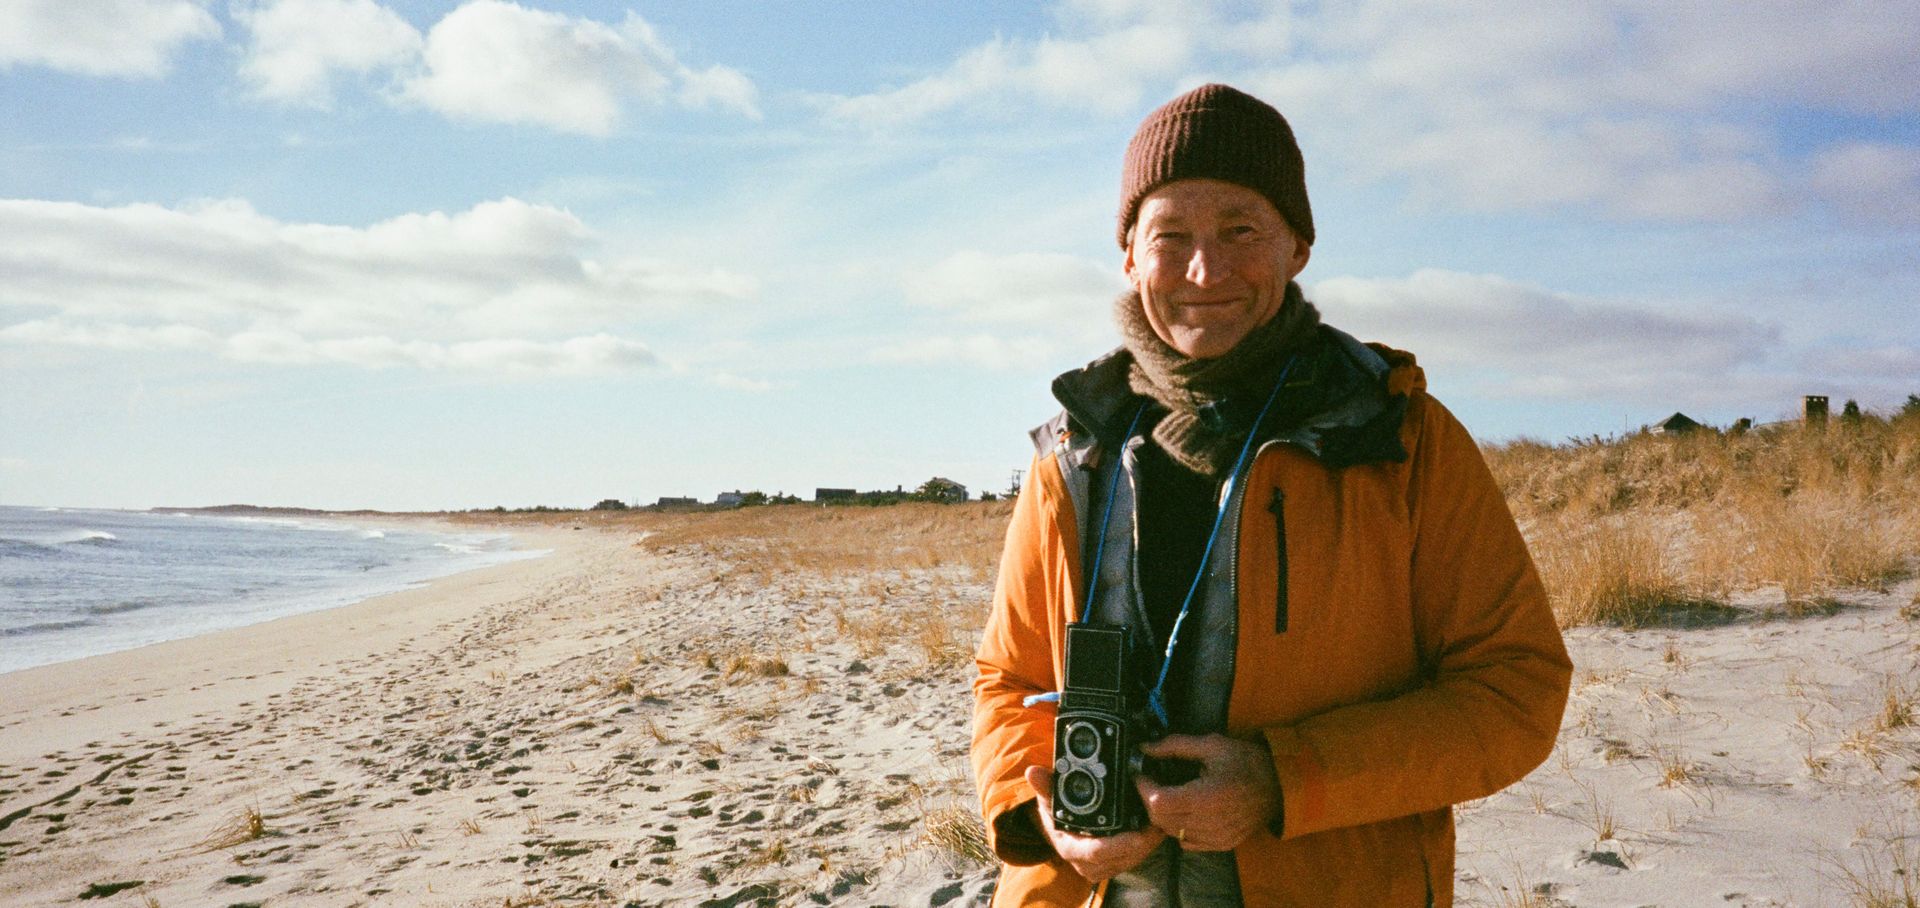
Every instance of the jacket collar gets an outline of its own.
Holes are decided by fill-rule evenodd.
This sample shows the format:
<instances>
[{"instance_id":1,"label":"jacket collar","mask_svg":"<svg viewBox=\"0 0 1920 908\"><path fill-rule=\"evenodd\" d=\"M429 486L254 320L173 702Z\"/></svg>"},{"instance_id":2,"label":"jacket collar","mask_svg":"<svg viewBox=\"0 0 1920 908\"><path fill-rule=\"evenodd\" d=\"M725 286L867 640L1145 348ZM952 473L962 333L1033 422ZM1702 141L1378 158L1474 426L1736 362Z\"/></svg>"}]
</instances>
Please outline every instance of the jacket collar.
<instances>
[{"instance_id":1,"label":"jacket collar","mask_svg":"<svg viewBox=\"0 0 1920 908\"><path fill-rule=\"evenodd\" d=\"M1367 463L1404 461L1407 455L1398 438L1410 391L1424 389L1424 376L1411 354L1378 345L1365 345L1344 332L1322 324L1317 342L1306 352L1276 404L1277 412L1262 429L1262 439L1290 443L1333 468ZM1133 358L1124 348L1117 348L1081 368L1059 375L1051 385L1055 397L1065 409L1071 429L1090 434L1102 447L1118 448L1134 415L1146 400L1128 387L1127 374Z\"/></svg>"}]
</instances>

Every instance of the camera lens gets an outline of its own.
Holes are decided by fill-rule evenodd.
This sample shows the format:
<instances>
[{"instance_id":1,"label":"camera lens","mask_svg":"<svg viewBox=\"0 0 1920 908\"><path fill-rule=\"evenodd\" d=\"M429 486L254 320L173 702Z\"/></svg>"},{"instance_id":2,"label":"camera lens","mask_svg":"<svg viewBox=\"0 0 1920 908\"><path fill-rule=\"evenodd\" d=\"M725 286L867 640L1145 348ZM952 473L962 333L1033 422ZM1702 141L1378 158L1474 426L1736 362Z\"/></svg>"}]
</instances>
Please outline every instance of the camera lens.
<instances>
[{"instance_id":1,"label":"camera lens","mask_svg":"<svg viewBox=\"0 0 1920 908\"><path fill-rule=\"evenodd\" d=\"M1084 760L1093 758L1099 750L1099 735L1095 728L1088 724L1076 724L1069 728L1067 735L1067 750L1075 758Z\"/></svg>"},{"instance_id":2,"label":"camera lens","mask_svg":"<svg viewBox=\"0 0 1920 908\"><path fill-rule=\"evenodd\" d=\"M1082 770L1073 770L1060 777L1059 784L1059 793L1061 801L1077 813L1092 808L1097 800L1099 786L1097 780L1090 774Z\"/></svg>"}]
</instances>

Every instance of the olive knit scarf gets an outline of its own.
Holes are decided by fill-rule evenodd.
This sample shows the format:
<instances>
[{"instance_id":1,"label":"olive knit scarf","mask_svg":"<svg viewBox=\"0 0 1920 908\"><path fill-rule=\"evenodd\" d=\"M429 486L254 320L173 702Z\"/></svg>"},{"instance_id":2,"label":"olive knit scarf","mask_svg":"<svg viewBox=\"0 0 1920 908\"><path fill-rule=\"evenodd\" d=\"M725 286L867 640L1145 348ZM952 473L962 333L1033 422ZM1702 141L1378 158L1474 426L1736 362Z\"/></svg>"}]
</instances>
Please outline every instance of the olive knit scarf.
<instances>
[{"instance_id":1,"label":"olive knit scarf","mask_svg":"<svg viewBox=\"0 0 1920 908\"><path fill-rule=\"evenodd\" d=\"M1161 404L1170 411L1154 428L1151 436L1171 457L1192 471L1219 481L1231 470L1240 447L1290 356L1309 347L1321 319L1316 308L1304 298L1296 283L1289 282L1280 310L1221 357L1194 360L1169 347L1153 330L1144 313L1141 296L1132 290L1116 299L1115 314L1125 346L1134 358L1127 377L1132 390Z\"/></svg>"}]
</instances>

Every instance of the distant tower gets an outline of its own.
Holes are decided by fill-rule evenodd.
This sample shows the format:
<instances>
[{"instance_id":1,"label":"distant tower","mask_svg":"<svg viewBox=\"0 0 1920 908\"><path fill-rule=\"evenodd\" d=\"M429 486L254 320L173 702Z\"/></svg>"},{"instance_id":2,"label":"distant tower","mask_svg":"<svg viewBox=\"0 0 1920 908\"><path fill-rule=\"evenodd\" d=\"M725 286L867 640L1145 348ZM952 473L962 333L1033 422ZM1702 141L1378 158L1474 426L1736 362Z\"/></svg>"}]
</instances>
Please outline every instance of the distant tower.
<instances>
[{"instance_id":1,"label":"distant tower","mask_svg":"<svg viewBox=\"0 0 1920 908\"><path fill-rule=\"evenodd\" d=\"M1828 397L1823 395L1805 395L1803 399L1803 422L1809 426L1824 426L1827 421L1829 411L1828 404Z\"/></svg>"}]
</instances>

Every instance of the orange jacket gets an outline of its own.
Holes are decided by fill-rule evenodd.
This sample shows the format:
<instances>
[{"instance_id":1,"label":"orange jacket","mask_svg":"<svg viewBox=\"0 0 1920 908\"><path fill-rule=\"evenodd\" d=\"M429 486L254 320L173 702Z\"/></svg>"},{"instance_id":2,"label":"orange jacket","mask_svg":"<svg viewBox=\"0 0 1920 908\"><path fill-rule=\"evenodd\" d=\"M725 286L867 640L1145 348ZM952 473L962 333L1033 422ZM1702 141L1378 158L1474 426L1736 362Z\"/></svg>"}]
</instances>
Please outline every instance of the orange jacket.
<instances>
[{"instance_id":1,"label":"orange jacket","mask_svg":"<svg viewBox=\"0 0 1920 908\"><path fill-rule=\"evenodd\" d=\"M1265 443L1247 472L1246 494L1261 502L1277 488L1285 497L1288 621L1276 633L1277 533L1273 517L1259 508L1242 508L1238 526L1239 621L1226 733L1239 737L1264 736L1274 756L1284 804L1283 839L1258 832L1235 852L1245 905L1325 908L1452 905L1454 834L1450 805L1487 796L1522 778L1552 751L1572 669L1532 561L1478 448L1460 423L1425 391L1424 377L1409 355L1393 353L1386 391L1409 396L1399 438L1409 458L1333 470L1292 444ZM1092 889L1011 813L1037 797L1022 776L1027 765L1052 765L1054 707L1023 707L1022 698L1061 687L1065 624L1078 614L1081 595L1080 533L1060 456L1038 456L1011 518L990 617L977 656L972 757L991 844L1004 863L993 904L1084 906Z\"/></svg>"}]
</instances>

